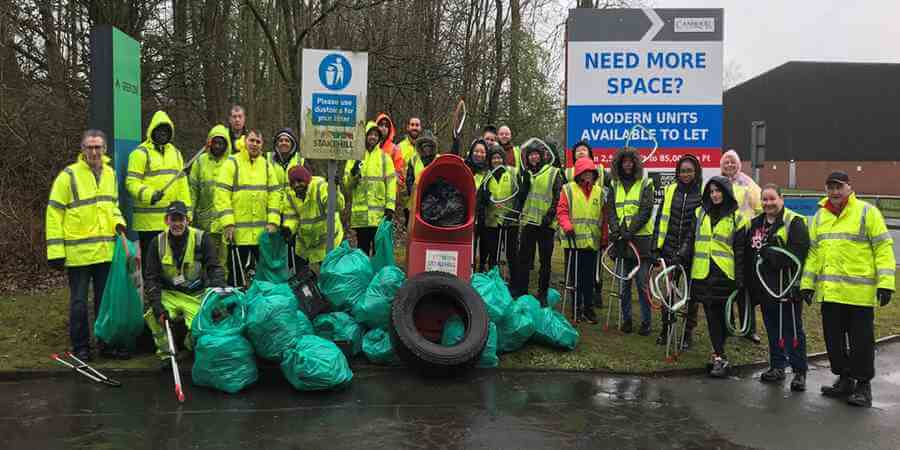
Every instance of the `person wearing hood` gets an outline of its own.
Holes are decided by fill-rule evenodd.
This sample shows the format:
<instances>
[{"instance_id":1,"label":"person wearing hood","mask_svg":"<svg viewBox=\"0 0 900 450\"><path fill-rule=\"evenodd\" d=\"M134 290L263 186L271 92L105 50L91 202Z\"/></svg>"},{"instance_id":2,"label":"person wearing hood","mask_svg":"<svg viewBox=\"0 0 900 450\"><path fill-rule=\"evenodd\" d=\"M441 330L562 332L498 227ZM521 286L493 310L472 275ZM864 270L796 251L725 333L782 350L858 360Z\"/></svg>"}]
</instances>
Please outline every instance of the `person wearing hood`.
<instances>
[{"instance_id":1,"label":"person wearing hood","mask_svg":"<svg viewBox=\"0 0 900 450\"><path fill-rule=\"evenodd\" d=\"M246 121L246 111L241 105L235 104L229 110L228 122L229 126L228 132L230 152L232 154L236 154L247 150L246 139L247 131L245 127Z\"/></svg>"},{"instance_id":2,"label":"person wearing hood","mask_svg":"<svg viewBox=\"0 0 900 450\"><path fill-rule=\"evenodd\" d=\"M221 229L226 242L236 246L241 262L246 266L252 266L259 257L258 241L263 232L276 232L281 220L281 206L283 191L277 179L274 167L262 156L263 148L263 134L258 130L252 129L246 134L247 150L231 156L221 168L218 175L214 200L216 210L219 216L216 229ZM237 274L229 270L229 286L237 286ZM236 267L232 252L228 252L226 267L231 268Z\"/></svg>"},{"instance_id":3,"label":"person wearing hood","mask_svg":"<svg viewBox=\"0 0 900 450\"><path fill-rule=\"evenodd\" d=\"M601 215L605 200L603 185L597 181L599 174L591 158L583 157L575 161L573 179L563 187L557 208L557 219L565 237L563 241L567 262L573 251L575 260L573 267L567 267L566 270L578 271L574 274L576 289L574 304L581 307L574 314L581 320L596 324L597 320L594 310L594 287L597 256L601 241ZM566 280L570 279L567 272Z\"/></svg>"},{"instance_id":4,"label":"person wearing hood","mask_svg":"<svg viewBox=\"0 0 900 450\"><path fill-rule=\"evenodd\" d=\"M394 167L387 153L381 150L378 143L382 141L381 131L375 123L370 121L366 124L365 151L362 160L348 160L345 166L344 184L350 195L352 204L350 225L356 234L358 248L368 255L372 254L374 238L378 225L382 219L393 221L397 192L397 179Z\"/></svg>"},{"instance_id":5,"label":"person wearing hood","mask_svg":"<svg viewBox=\"0 0 900 450\"><path fill-rule=\"evenodd\" d=\"M748 221L738 208L738 204L734 196L730 180L720 176L715 176L707 183L702 195L701 207L697 209L695 225L691 241L692 252L690 297L703 305L713 350L710 377L723 378L727 376L729 364L725 351L726 329L727 318L725 308L726 301L733 292L742 290L744 285L744 253Z\"/></svg>"},{"instance_id":6,"label":"person wearing hood","mask_svg":"<svg viewBox=\"0 0 900 450\"><path fill-rule=\"evenodd\" d=\"M98 315L114 251L117 234L123 235L126 230L125 221L119 208L117 179L114 169L108 164L106 135L101 131L93 129L83 132L81 143L81 153L74 162L62 170L56 177L51 188L45 215L45 227L48 265L57 270L65 270L68 280L70 301L69 314L69 332L73 355L84 361L91 361L88 303L89 286L93 285L93 301L94 317ZM12 322L5 322L8 327Z\"/></svg>"},{"instance_id":7,"label":"person wearing hood","mask_svg":"<svg viewBox=\"0 0 900 450\"><path fill-rule=\"evenodd\" d=\"M417 183L422 171L436 158L438 143L431 130L426 130L416 139L415 146L415 150L409 159L407 164L406 177L407 203L404 211L405 215L406 223L409 224L409 218L413 195L416 191Z\"/></svg>"},{"instance_id":8,"label":"person wearing hood","mask_svg":"<svg viewBox=\"0 0 900 450\"><path fill-rule=\"evenodd\" d=\"M642 322L638 333L643 336L650 335L651 321L650 305L646 287L651 256L653 225L651 218L653 212L654 192L653 180L644 172L641 158L636 148L625 147L617 152L612 163L612 177L607 202L610 206L607 210L607 221L609 225L609 239L614 248L614 257L624 259L624 273L629 273L639 263L630 247L634 245L638 252L640 264L637 274L637 288ZM620 302L623 320L622 332L631 333L633 329L631 314L631 280L622 281Z\"/></svg>"},{"instance_id":9,"label":"person wearing hood","mask_svg":"<svg viewBox=\"0 0 900 450\"><path fill-rule=\"evenodd\" d=\"M327 246L327 217L328 183L323 177L313 176L301 165L291 167L288 173L289 187L285 192L286 197L282 204L282 214L284 218L283 233L287 239L295 239L294 250L298 267L321 263L325 258ZM340 215L345 203L344 196L338 190L335 203L333 248L339 246L344 236Z\"/></svg>"},{"instance_id":10,"label":"person wearing hood","mask_svg":"<svg viewBox=\"0 0 900 450\"><path fill-rule=\"evenodd\" d=\"M483 230L482 251L479 260L479 271L483 272L499 265L501 248L505 246L507 257L507 263L512 271L516 261L517 249L518 228L515 223L515 219L510 211L519 209L514 196L516 188L515 182L517 175L516 168L505 165L504 150L499 146L493 146L488 152L488 159L489 169L486 180L481 184L477 193L479 204L478 209L484 211L485 221L485 226ZM504 201L500 203L494 203L494 199ZM505 236L505 240L501 243L501 236Z\"/></svg>"},{"instance_id":11,"label":"person wearing hood","mask_svg":"<svg viewBox=\"0 0 900 450\"><path fill-rule=\"evenodd\" d=\"M381 139L379 146L382 151L389 156L395 169L395 173L399 186L403 186L405 179L405 163L401 149L393 142L396 135L396 128L392 119L387 113L382 112L377 115L375 122L381 134Z\"/></svg>"},{"instance_id":12,"label":"person wearing hood","mask_svg":"<svg viewBox=\"0 0 900 450\"><path fill-rule=\"evenodd\" d=\"M809 249L810 243L805 217L785 207L780 188L773 184L766 184L762 190L762 200L764 212L751 221L745 252L745 276L753 303L760 305L768 337L770 368L759 377L764 382L779 382L785 379L785 369L789 363L794 375L790 386L792 391L805 391L807 366L806 341L802 320L802 307L798 281L783 297L775 297L762 285L764 281L770 290L783 291L782 284L801 271ZM794 263L773 248L786 249L798 259L801 267L794 267ZM758 270L764 280L757 275L756 264L758 259L763 261Z\"/></svg>"},{"instance_id":13,"label":"person wearing hood","mask_svg":"<svg viewBox=\"0 0 900 450\"><path fill-rule=\"evenodd\" d=\"M594 161L591 144L586 140L580 140L569 150L571 159L573 166L564 170L565 182L569 182L574 181L575 175L575 170L574 163L578 160L586 157ZM601 235L600 252L607 246L609 229L607 219L609 205L604 202L602 213ZM610 177L602 163L594 162L598 172L597 184L601 186L607 193L610 187ZM594 304L597 308L602 308L602 297L603 277L599 276L595 284L598 296ZM595 270L598 274L603 273L600 264L600 258L598 258Z\"/></svg>"},{"instance_id":14,"label":"person wearing hood","mask_svg":"<svg viewBox=\"0 0 900 450\"><path fill-rule=\"evenodd\" d=\"M557 206L563 182L561 171L549 163L548 157L551 150L541 140L529 140L523 148L526 160L526 168L520 176L520 195L524 199L519 219L521 226L521 242L519 262L519 268L513 272L514 277L511 290L514 298L527 293L531 268L534 262L536 247L540 254L539 291L537 297L545 305L550 280L551 262L554 245Z\"/></svg>"},{"instance_id":15,"label":"person wearing hood","mask_svg":"<svg viewBox=\"0 0 900 450\"><path fill-rule=\"evenodd\" d=\"M695 156L688 154L681 157L676 164L676 180L664 189L663 202L656 217L655 236L653 240L655 244L654 260L663 259L667 265L682 265L687 273L690 273L691 264L689 243L695 224L696 210L701 204L702 166ZM697 323L697 314L699 307L696 302L688 301L687 322L683 340L679 345L684 352L692 345L692 333ZM677 319L676 315L661 310L662 318L661 332L656 344L665 345L671 326Z\"/></svg>"},{"instance_id":16,"label":"person wearing hood","mask_svg":"<svg viewBox=\"0 0 900 450\"><path fill-rule=\"evenodd\" d=\"M523 167L523 162L521 156L521 151L519 147L512 144L512 135L511 130L508 126L504 125L497 130L497 141L503 149L504 163L507 167L512 167L518 170Z\"/></svg>"},{"instance_id":17,"label":"person wearing hood","mask_svg":"<svg viewBox=\"0 0 900 450\"><path fill-rule=\"evenodd\" d=\"M188 209L188 217L191 218L192 197L187 177L180 177L163 192L162 188L174 178L179 177L184 169L184 163L181 153L172 143L174 135L174 123L164 111L155 111L146 130L146 140L129 154L125 186L133 200L133 216L131 228L138 232L142 254L146 251L150 241L159 233L166 229L165 218L165 210L171 202L179 200L185 203Z\"/></svg>"},{"instance_id":18,"label":"person wearing hood","mask_svg":"<svg viewBox=\"0 0 900 450\"><path fill-rule=\"evenodd\" d=\"M417 139L422 135L422 122L420 118L416 117L409 117L406 127L407 135L396 145L400 150L405 165L407 165L417 153L417 149L416 145Z\"/></svg>"},{"instance_id":19,"label":"person wearing hood","mask_svg":"<svg viewBox=\"0 0 900 450\"><path fill-rule=\"evenodd\" d=\"M220 124L215 126L209 131L204 151L192 165L188 180L191 192L191 200L194 207L194 220L191 225L206 232L216 246L217 252L221 265L225 264L225 258L227 254L227 245L222 236L222 230L217 227L217 212L214 201L215 195L215 184L220 170L231 154L231 143L228 128Z\"/></svg>"},{"instance_id":20,"label":"person wearing hood","mask_svg":"<svg viewBox=\"0 0 900 450\"><path fill-rule=\"evenodd\" d=\"M741 159L735 150L731 149L725 152L720 160L721 174L731 181L735 197L739 206L739 212L745 216L748 221L752 219L762 212L760 187L747 175L741 171L742 165ZM750 317L750 331L746 338L758 344L762 341L756 330L756 314L752 313ZM749 299L745 292L739 295L739 311L742 322L744 320L745 304ZM751 312L756 307L752 305Z\"/></svg>"},{"instance_id":21,"label":"person wearing hood","mask_svg":"<svg viewBox=\"0 0 900 450\"><path fill-rule=\"evenodd\" d=\"M488 171L487 158L488 147L493 148L497 145L491 144L481 139L477 139L471 143L465 162L473 174L473 178L476 194L479 194L482 190L481 188ZM475 221L475 232L473 244L473 255L478 255L474 262L480 262L482 258L486 258L489 253L484 246L485 233L486 209L485 211L486 202L482 199L476 198Z\"/></svg>"},{"instance_id":22,"label":"person wearing hood","mask_svg":"<svg viewBox=\"0 0 900 450\"><path fill-rule=\"evenodd\" d=\"M295 166L303 166L306 160L300 155L298 142L296 136L291 128L287 127L281 129L276 132L273 143L273 149L268 156L268 160L272 165L275 170L279 183L285 189L289 189L288 175L288 171Z\"/></svg>"}]
</instances>

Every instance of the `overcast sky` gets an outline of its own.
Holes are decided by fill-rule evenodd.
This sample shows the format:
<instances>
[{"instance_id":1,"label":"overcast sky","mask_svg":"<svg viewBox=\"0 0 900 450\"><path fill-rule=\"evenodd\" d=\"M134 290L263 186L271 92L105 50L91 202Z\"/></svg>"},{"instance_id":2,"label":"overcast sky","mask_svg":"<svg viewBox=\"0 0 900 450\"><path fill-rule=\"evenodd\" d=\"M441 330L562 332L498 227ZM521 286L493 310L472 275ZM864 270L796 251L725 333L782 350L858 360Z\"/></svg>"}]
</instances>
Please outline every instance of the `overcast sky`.
<instances>
[{"instance_id":1,"label":"overcast sky","mask_svg":"<svg viewBox=\"0 0 900 450\"><path fill-rule=\"evenodd\" d=\"M646 0L642 3L658 8L725 8L725 37L724 50L726 67L733 61L738 63L742 81L792 60L872 62L887 62L900 63L900 0L869 0L863 1L829 0ZM559 1L563 4L574 5L575 1Z\"/></svg>"}]
</instances>

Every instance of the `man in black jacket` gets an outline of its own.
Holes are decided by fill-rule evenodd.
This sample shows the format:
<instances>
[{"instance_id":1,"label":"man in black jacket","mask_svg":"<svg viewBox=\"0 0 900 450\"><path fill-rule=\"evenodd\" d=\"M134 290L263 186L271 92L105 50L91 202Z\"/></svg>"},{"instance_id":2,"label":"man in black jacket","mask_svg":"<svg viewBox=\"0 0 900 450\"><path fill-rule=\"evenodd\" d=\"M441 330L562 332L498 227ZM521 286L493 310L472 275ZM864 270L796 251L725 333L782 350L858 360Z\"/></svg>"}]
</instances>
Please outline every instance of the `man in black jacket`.
<instances>
[{"instance_id":1,"label":"man in black jacket","mask_svg":"<svg viewBox=\"0 0 900 450\"><path fill-rule=\"evenodd\" d=\"M696 210L701 204L702 166L695 156L688 154L680 158L676 165L676 181L665 187L663 203L657 214L654 241L656 249L654 260L661 258L669 265L682 265L687 273L690 274L690 249L687 245L695 224ZM687 350L692 342L692 332L697 324L697 313L700 305L690 300L688 304L686 329L681 346L682 350ZM667 342L668 332L677 318L674 314L662 310L662 325L660 335L657 339L657 344L663 345Z\"/></svg>"}]
</instances>

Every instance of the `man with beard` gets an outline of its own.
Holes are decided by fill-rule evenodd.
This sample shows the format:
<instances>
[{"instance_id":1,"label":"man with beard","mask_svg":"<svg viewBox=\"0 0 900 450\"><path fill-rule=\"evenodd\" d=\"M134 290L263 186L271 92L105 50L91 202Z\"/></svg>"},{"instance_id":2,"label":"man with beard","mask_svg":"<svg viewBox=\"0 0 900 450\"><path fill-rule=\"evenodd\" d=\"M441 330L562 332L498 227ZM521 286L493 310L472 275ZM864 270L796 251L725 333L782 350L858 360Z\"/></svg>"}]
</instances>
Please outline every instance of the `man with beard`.
<instances>
[{"instance_id":1,"label":"man with beard","mask_svg":"<svg viewBox=\"0 0 900 450\"><path fill-rule=\"evenodd\" d=\"M416 146L416 142L422 131L421 119L417 117L410 117L408 121L406 129L407 133L403 140L400 141L397 145L401 152L405 165L409 163L417 152Z\"/></svg>"},{"instance_id":2,"label":"man with beard","mask_svg":"<svg viewBox=\"0 0 900 450\"><path fill-rule=\"evenodd\" d=\"M294 248L298 267L321 263L325 259L327 244L327 219L328 183L324 178L311 176L310 172L302 166L295 166L288 171L289 188L285 192L285 199L282 203L282 212L284 219L283 233L287 239L295 238ZM339 213L344 209L344 197L338 190L335 204L334 222L334 235L333 246L337 247L343 239L344 235Z\"/></svg>"},{"instance_id":3,"label":"man with beard","mask_svg":"<svg viewBox=\"0 0 900 450\"><path fill-rule=\"evenodd\" d=\"M521 169L523 165L520 148L512 144L512 136L510 128L504 124L497 130L497 140L504 152L504 163L507 167L511 167L517 170Z\"/></svg>"},{"instance_id":4,"label":"man with beard","mask_svg":"<svg viewBox=\"0 0 900 450\"><path fill-rule=\"evenodd\" d=\"M192 203L195 207L195 219L193 223L195 227L208 233L216 246L218 257L223 257L226 253L226 247L221 235L222 229L214 229L217 214L214 205L215 183L220 169L231 153L230 141L228 129L224 125L218 124L209 131L205 152L194 162L188 179L190 187Z\"/></svg>"}]
</instances>

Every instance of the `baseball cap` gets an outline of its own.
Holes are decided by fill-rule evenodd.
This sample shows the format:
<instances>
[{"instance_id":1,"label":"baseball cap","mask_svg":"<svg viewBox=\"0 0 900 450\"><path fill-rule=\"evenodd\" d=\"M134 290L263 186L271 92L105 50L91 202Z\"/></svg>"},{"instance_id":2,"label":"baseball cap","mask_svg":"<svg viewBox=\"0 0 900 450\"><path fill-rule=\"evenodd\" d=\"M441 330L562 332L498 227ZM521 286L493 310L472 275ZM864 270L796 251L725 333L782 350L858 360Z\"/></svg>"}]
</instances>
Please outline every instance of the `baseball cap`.
<instances>
[{"instance_id":1,"label":"baseball cap","mask_svg":"<svg viewBox=\"0 0 900 450\"><path fill-rule=\"evenodd\" d=\"M187 208L184 202L175 200L169 205L166 210L166 216L174 214L179 214L186 217L187 215Z\"/></svg>"},{"instance_id":2,"label":"baseball cap","mask_svg":"<svg viewBox=\"0 0 900 450\"><path fill-rule=\"evenodd\" d=\"M847 173L843 171L834 171L828 176L826 180L826 184L833 182L838 182L844 184L849 184L850 179Z\"/></svg>"}]
</instances>

